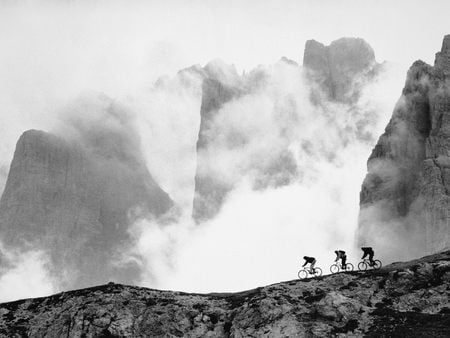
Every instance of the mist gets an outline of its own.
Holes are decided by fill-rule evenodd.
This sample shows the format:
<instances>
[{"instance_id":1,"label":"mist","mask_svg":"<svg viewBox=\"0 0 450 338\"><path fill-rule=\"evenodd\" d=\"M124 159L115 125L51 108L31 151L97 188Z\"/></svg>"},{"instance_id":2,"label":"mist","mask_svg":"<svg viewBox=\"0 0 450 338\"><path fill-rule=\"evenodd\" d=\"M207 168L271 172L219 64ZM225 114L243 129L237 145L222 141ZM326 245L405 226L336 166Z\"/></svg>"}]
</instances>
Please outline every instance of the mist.
<instances>
[{"instance_id":1,"label":"mist","mask_svg":"<svg viewBox=\"0 0 450 338\"><path fill-rule=\"evenodd\" d=\"M46 296L52 293L56 290L51 278L48 273L48 259L45 252L32 250L27 252L10 252L1 247L0 254L1 259L0 262L2 267L0 271L0 301L3 302L11 301L23 298Z\"/></svg>"},{"instance_id":2,"label":"mist","mask_svg":"<svg viewBox=\"0 0 450 338\"><path fill-rule=\"evenodd\" d=\"M391 113L391 104L397 98L386 93L398 93L402 85L397 74L398 68L387 67L377 80L360 86L362 93L358 101L352 104L337 103L324 99L321 106L314 105L309 98L311 83L303 75L300 67L279 64L265 68L265 83L257 90L233 100L221 107L210 127L214 138L205 150L208 166L198 168L232 187L219 213L212 219L197 225L192 222L188 208L183 217L169 226L153 221L142 221L136 224L132 231L137 244L131 255L143 258L141 262L145 273L141 283L148 286L196 292L235 291L295 278L304 255L314 256L326 273L334 258L334 250L345 249L351 261L358 261L360 253L354 241L359 209L359 193L366 171L366 160ZM293 155L297 171L296 177L284 185L270 184L273 177L265 171L266 163L277 159L286 150ZM280 118L280 113L285 113L286 102L290 107L290 119ZM229 144L230 137L249 141ZM270 183L260 185L261 179Z\"/></svg>"},{"instance_id":3,"label":"mist","mask_svg":"<svg viewBox=\"0 0 450 338\"><path fill-rule=\"evenodd\" d=\"M400 44L407 32L397 29L395 17L389 19L380 32L377 27L386 10L379 4L372 3L374 14L367 19L367 8L348 1L349 13L331 4L325 12L306 1L299 4L287 0L283 10L276 1L261 5L251 1L242 6L233 2L228 7L214 1L208 4L173 2L169 5L158 2L65 2L43 1L38 3L14 2L0 3L0 149L0 192L3 189L17 140L24 131L32 128L59 133L67 116L67 106L85 92L103 93L127 109L130 122L150 173L181 209L181 215L174 220L140 219L128 230L136 245L117 254L125 261L132 260L139 265L143 277L139 282L144 286L200 292L219 291L236 291L296 277L302 255L315 256L325 272L334 258L334 249L345 249L354 263L360 254L354 243L359 206L359 193L366 171L366 160L388 120L403 86L407 67L415 58L432 59L432 40L425 36L416 44ZM215 122L218 137L207 154L214 166L203 169L232 184L233 188L217 216L201 225L194 225L191 218L196 166L196 144L200 123L201 79L195 76L184 78L177 75L178 71L196 64L203 66L216 57L236 66L239 76L261 66L268 79L261 87L250 93L223 106ZM360 97L352 107L325 100L319 107L310 101L311 82L306 81L301 67L276 64L283 55L300 63L305 41L311 37L326 43L342 36L360 36L373 46L379 61L392 60L374 82L362 84ZM38 296L60 291L52 279L44 253L34 251L19 255L4 251L3 256L9 257L7 272L0 277L0 301ZM255 189L255 183L265 180L264 169L275 155L286 151L291 154L298 169L294 178L282 187L264 183L264 189ZM398 15L409 7L412 21L421 18L420 2L403 2L396 11ZM226 144L229 135L236 131L250 140L244 147L231 149ZM439 46L446 25L427 27ZM94 125L102 122L87 115L82 118ZM72 116L87 114L89 109L71 111ZM432 10L445 14L443 1ZM12 295L10 286L14 285L23 285ZM393 30L389 40L385 38L387 28ZM282 115L287 106L290 112L289 116Z\"/></svg>"}]
</instances>

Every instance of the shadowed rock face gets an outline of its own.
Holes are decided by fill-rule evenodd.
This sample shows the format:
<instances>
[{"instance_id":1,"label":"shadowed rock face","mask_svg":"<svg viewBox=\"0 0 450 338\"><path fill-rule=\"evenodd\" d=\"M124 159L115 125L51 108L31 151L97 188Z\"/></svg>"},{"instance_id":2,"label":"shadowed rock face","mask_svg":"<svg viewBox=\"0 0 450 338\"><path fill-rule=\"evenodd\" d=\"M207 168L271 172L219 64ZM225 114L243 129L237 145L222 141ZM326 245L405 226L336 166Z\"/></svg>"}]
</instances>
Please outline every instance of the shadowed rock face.
<instances>
[{"instance_id":1,"label":"shadowed rock face","mask_svg":"<svg viewBox=\"0 0 450 338\"><path fill-rule=\"evenodd\" d=\"M139 279L139 270L136 263L121 262L121 253L132 245L128 229L137 216L148 215L159 216L169 210L173 204L168 195L160 189L148 171L140 154L139 141L129 126L120 119L120 109L107 100L102 103L107 107L102 124L86 123L76 118L71 122L72 129L63 137L40 131L32 130L25 132L18 141L5 189L0 201L0 237L6 248L23 251L34 249L44 250L49 257L51 275L65 288L82 287L105 282L111 279L132 283Z\"/></svg>"},{"instance_id":2,"label":"shadowed rock face","mask_svg":"<svg viewBox=\"0 0 450 338\"><path fill-rule=\"evenodd\" d=\"M219 211L228 192L232 189L232 185L221 180L219 176L215 178L213 174L201 169L209 165L210 160L208 150L217 135L210 134L214 127L216 117L223 106L233 100L238 98L248 92L244 87L244 79L237 72L234 66L226 65L222 60L214 60L209 63L203 68L202 97L200 112L200 125L199 134L197 142L197 170L195 178L195 191L192 217L198 224L215 216Z\"/></svg>"},{"instance_id":3,"label":"shadowed rock face","mask_svg":"<svg viewBox=\"0 0 450 338\"><path fill-rule=\"evenodd\" d=\"M400 254L409 255L418 255L440 251L450 247L450 225L449 220L450 200L449 196L450 186L450 95L449 79L450 69L450 36L445 36L441 52L437 53L434 68L419 60L413 64L408 72L405 86L401 97L395 108L391 119L384 133L380 138L368 161L368 173L363 183L360 198L359 234L358 239L360 244L372 244L393 257Z\"/></svg>"},{"instance_id":4,"label":"shadowed rock face","mask_svg":"<svg viewBox=\"0 0 450 338\"><path fill-rule=\"evenodd\" d=\"M359 94L356 82L374 76L380 66L376 63L373 49L363 39L357 38L342 38L332 42L328 47L314 40L307 40L304 51L303 66L309 71L308 75L312 80L317 82L328 98L337 101L348 101L355 100Z\"/></svg>"},{"instance_id":5,"label":"shadowed rock face","mask_svg":"<svg viewBox=\"0 0 450 338\"><path fill-rule=\"evenodd\" d=\"M38 337L162 337L168 336L183 337L323 337L338 336L367 337L448 337L450 333L450 251L405 263L395 263L377 271L344 273L307 280L294 280L237 293L192 294L135 287L111 283L103 286L57 294L49 297L23 300L0 304L0 336L5 337L21 336Z\"/></svg>"},{"instance_id":6,"label":"shadowed rock face","mask_svg":"<svg viewBox=\"0 0 450 338\"><path fill-rule=\"evenodd\" d=\"M214 78L214 72L204 79L202 87L202 101L200 113L201 117L201 121L197 146L197 162L199 167L209 161L207 151L210 141L211 143L209 132L216 116L220 108L226 103L242 94L242 92L239 88L235 88L228 84L223 83L218 79ZM193 218L198 222L210 219L219 211L225 197L232 187L207 173L202 173L197 171L195 178L195 195L193 203ZM234 73L236 81L240 78Z\"/></svg>"}]
</instances>

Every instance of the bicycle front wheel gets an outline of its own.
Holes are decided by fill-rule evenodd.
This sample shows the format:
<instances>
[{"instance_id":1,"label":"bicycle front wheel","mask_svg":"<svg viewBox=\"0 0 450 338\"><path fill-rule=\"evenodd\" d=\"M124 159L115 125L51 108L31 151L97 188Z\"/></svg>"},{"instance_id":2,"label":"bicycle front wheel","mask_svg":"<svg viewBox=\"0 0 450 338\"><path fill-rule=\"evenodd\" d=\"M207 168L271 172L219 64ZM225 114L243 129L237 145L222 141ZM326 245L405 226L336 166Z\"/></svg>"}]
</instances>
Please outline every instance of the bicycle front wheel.
<instances>
[{"instance_id":1,"label":"bicycle front wheel","mask_svg":"<svg viewBox=\"0 0 450 338\"><path fill-rule=\"evenodd\" d=\"M382 264L380 260L374 260L374 264L373 268L376 269L380 269L382 266Z\"/></svg>"},{"instance_id":2,"label":"bicycle front wheel","mask_svg":"<svg viewBox=\"0 0 450 338\"><path fill-rule=\"evenodd\" d=\"M346 266L346 271L349 271L350 272L354 270L354 267L352 263L347 263Z\"/></svg>"},{"instance_id":3,"label":"bicycle front wheel","mask_svg":"<svg viewBox=\"0 0 450 338\"><path fill-rule=\"evenodd\" d=\"M306 270L302 269L303 270L299 270L298 274L298 278L301 279L306 279L308 275L308 274Z\"/></svg>"},{"instance_id":4,"label":"bicycle front wheel","mask_svg":"<svg viewBox=\"0 0 450 338\"><path fill-rule=\"evenodd\" d=\"M340 272L338 271L340 270L338 265L336 264L334 264L330 266L330 270L332 274Z\"/></svg>"},{"instance_id":5,"label":"bicycle front wheel","mask_svg":"<svg viewBox=\"0 0 450 338\"><path fill-rule=\"evenodd\" d=\"M315 267L314 270L314 276L316 277L320 277L322 274L322 269L319 267Z\"/></svg>"},{"instance_id":6,"label":"bicycle front wheel","mask_svg":"<svg viewBox=\"0 0 450 338\"><path fill-rule=\"evenodd\" d=\"M368 267L366 263L364 262L360 262L358 265L358 269L361 271L366 271Z\"/></svg>"}]
</instances>

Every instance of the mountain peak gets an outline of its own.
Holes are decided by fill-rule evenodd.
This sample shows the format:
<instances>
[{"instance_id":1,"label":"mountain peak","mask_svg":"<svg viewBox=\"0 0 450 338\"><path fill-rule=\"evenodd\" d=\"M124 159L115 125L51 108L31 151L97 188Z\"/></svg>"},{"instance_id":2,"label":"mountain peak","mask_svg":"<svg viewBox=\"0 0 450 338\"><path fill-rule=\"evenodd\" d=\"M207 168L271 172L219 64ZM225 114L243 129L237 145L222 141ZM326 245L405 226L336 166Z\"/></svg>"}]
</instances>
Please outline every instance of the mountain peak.
<instances>
[{"instance_id":1,"label":"mountain peak","mask_svg":"<svg viewBox=\"0 0 450 338\"><path fill-rule=\"evenodd\" d=\"M285 64L297 67L298 65L299 64L295 61L284 56L283 57L282 56L278 62L279 63Z\"/></svg>"},{"instance_id":2,"label":"mountain peak","mask_svg":"<svg viewBox=\"0 0 450 338\"><path fill-rule=\"evenodd\" d=\"M446 53L450 53L450 34L444 36L442 45L441 52Z\"/></svg>"},{"instance_id":3,"label":"mountain peak","mask_svg":"<svg viewBox=\"0 0 450 338\"><path fill-rule=\"evenodd\" d=\"M305 45L303 61L303 66L309 71L309 75L318 82L331 99L342 101L350 99L358 95L357 91L354 93L354 83L359 80L359 77L372 76L375 70L377 65L374 52L371 46L361 38L352 38L346 37L334 41L328 46L314 40L308 40Z\"/></svg>"},{"instance_id":4,"label":"mountain peak","mask_svg":"<svg viewBox=\"0 0 450 338\"><path fill-rule=\"evenodd\" d=\"M360 72L371 66L375 63L375 55L373 49L365 40L358 38L345 37L334 41L328 46L325 45L315 40L308 40L305 45L303 63L304 66L310 69L327 73L333 71L333 67L344 67L355 72Z\"/></svg>"},{"instance_id":5,"label":"mountain peak","mask_svg":"<svg viewBox=\"0 0 450 338\"><path fill-rule=\"evenodd\" d=\"M133 244L128 229L136 219L130 215L137 210L142 214L158 217L174 206L172 200L156 183L147 168L139 146L139 141L130 124L124 120L121 109L111 101L102 99L93 107L84 101L79 105L74 104L65 132L57 135L37 130L25 131L18 141L3 194L0 200L0 234L5 248L24 253L30 249L43 251L49 259L50 274L58 287L80 287L100 283L114 277L124 282L133 282L139 278L139 269L136 262L124 263L120 268L117 264L118 249L125 250Z\"/></svg>"},{"instance_id":6,"label":"mountain peak","mask_svg":"<svg viewBox=\"0 0 450 338\"><path fill-rule=\"evenodd\" d=\"M435 62L435 68L441 71L446 75L450 75L450 35L445 35L443 39L442 47L440 52L436 53Z\"/></svg>"},{"instance_id":7,"label":"mountain peak","mask_svg":"<svg viewBox=\"0 0 450 338\"><path fill-rule=\"evenodd\" d=\"M229 85L236 85L240 81L240 77L234 65L230 65L226 63L221 59L217 58L217 59L212 60L205 65L204 69L207 75L207 77L218 81L224 84Z\"/></svg>"}]
</instances>

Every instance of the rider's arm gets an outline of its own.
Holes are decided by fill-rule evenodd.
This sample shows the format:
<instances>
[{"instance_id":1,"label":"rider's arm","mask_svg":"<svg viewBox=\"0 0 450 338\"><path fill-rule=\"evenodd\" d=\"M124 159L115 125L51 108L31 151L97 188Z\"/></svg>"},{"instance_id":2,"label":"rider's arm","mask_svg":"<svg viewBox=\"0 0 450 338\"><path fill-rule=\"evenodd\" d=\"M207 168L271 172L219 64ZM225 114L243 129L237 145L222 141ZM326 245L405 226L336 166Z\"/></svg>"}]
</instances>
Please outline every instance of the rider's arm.
<instances>
[{"instance_id":1,"label":"rider's arm","mask_svg":"<svg viewBox=\"0 0 450 338\"><path fill-rule=\"evenodd\" d=\"M303 267L307 265L308 263L306 260L305 263L301 266Z\"/></svg>"}]
</instances>

